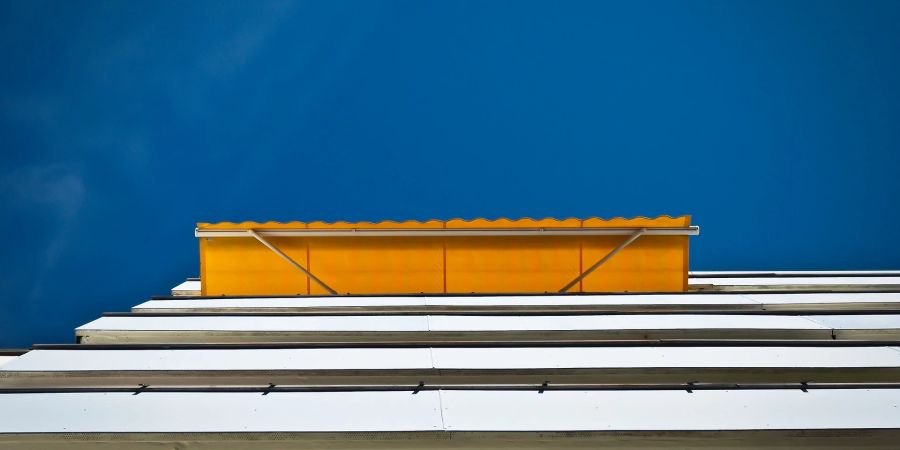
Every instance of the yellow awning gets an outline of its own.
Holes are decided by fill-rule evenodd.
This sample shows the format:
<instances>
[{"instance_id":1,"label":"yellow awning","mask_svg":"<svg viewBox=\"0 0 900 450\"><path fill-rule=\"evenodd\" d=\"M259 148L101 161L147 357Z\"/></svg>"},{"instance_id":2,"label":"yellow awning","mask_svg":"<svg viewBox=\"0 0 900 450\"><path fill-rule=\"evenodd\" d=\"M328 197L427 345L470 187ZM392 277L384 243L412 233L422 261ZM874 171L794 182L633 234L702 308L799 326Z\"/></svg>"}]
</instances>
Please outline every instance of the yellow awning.
<instances>
[{"instance_id":1,"label":"yellow awning","mask_svg":"<svg viewBox=\"0 0 900 450\"><path fill-rule=\"evenodd\" d=\"M334 222L198 223L196 234L200 239L202 295L300 295L345 294L389 294L599 292L683 291L687 289L688 257L688 236L699 233L697 227L690 227L690 216L657 218L519 219L382 222Z\"/></svg>"}]
</instances>

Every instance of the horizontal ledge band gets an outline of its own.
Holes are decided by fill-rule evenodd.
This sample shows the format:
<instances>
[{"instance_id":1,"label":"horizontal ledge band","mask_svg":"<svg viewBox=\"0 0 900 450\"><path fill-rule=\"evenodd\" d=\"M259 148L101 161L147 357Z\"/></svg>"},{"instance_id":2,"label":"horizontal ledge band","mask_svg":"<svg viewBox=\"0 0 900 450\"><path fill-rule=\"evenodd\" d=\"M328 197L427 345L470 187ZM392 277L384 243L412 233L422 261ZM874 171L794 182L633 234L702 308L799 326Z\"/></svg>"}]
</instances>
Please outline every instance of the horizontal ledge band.
<instances>
[{"instance_id":1,"label":"horizontal ledge band","mask_svg":"<svg viewBox=\"0 0 900 450\"><path fill-rule=\"evenodd\" d=\"M192 392L207 393L261 393L265 394L279 392L362 392L385 391L408 391L412 392L446 390L473 391L576 391L659 391L676 390L680 391L709 390L777 390L896 389L900 388L900 383L891 382L877 383L818 383L812 382L784 383L690 383L605 384L490 384L482 385L460 384L438 384L338 385L306 385L212 386L159 387L148 385L141 385L132 387L120 386L98 387L0 388L0 394L55 393L125 392L134 394L155 392L184 393Z\"/></svg>"},{"instance_id":2,"label":"horizontal ledge band","mask_svg":"<svg viewBox=\"0 0 900 450\"><path fill-rule=\"evenodd\" d=\"M486 341L435 341L349 342L311 342L261 343L257 342L239 343L122 343L92 344L88 343L74 344L33 344L32 350L184 350L213 349L305 349L328 348L473 348L562 347L749 347L869 347L900 346L900 340L872 340L770 339L766 340L750 339L745 340L723 339L652 339L630 340L600 340L582 339L580 340Z\"/></svg>"},{"instance_id":3,"label":"horizontal ledge band","mask_svg":"<svg viewBox=\"0 0 900 450\"><path fill-rule=\"evenodd\" d=\"M335 230L337 229L253 229L256 233L263 236L280 237L454 237L477 236L576 236L631 235L636 231L643 229L643 235L671 236L690 236L699 235L699 226L687 227L628 227L606 228L500 228L444 229L364 229L358 228ZM252 237L246 229L198 229L195 230L195 237Z\"/></svg>"}]
</instances>

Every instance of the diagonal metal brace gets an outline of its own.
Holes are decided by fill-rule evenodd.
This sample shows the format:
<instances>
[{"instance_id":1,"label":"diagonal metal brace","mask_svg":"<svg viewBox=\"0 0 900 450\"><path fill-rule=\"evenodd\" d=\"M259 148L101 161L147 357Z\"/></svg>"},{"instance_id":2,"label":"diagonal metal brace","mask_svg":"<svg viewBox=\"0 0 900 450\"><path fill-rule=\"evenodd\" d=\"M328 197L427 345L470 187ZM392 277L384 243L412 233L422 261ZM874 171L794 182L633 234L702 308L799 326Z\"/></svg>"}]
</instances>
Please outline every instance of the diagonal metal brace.
<instances>
[{"instance_id":1,"label":"diagonal metal brace","mask_svg":"<svg viewBox=\"0 0 900 450\"><path fill-rule=\"evenodd\" d=\"M296 268L313 281L332 295L337 295L337 292L331 288L322 281L316 277L303 267L277 248L267 241L254 230L248 228L247 233Z\"/></svg>"},{"instance_id":2,"label":"diagonal metal brace","mask_svg":"<svg viewBox=\"0 0 900 450\"><path fill-rule=\"evenodd\" d=\"M627 239L590 267L573 280L563 287L559 292L564 293L570 289L619 252L633 242L645 232L646 228L640 228L630 235L628 239Z\"/></svg>"}]
</instances>

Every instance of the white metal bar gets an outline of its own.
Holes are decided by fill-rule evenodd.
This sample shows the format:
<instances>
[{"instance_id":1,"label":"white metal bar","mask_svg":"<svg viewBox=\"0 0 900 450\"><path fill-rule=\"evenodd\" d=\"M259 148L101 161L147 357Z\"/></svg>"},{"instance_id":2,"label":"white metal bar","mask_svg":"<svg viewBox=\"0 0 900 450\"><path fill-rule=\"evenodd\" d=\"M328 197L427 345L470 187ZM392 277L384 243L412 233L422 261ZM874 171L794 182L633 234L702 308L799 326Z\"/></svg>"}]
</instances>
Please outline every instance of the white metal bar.
<instances>
[{"instance_id":1,"label":"white metal bar","mask_svg":"<svg viewBox=\"0 0 900 450\"><path fill-rule=\"evenodd\" d=\"M643 235L657 235L688 236L699 235L699 226L688 227L664 227L652 228L630 227L606 228L507 228L485 229L478 228L464 229L367 229L359 228L341 229L254 229L260 236L282 237L402 237L407 236L430 237L477 236L529 236L632 235L636 230L644 229ZM248 231L244 229L195 229L195 237L246 237Z\"/></svg>"},{"instance_id":2,"label":"white metal bar","mask_svg":"<svg viewBox=\"0 0 900 450\"><path fill-rule=\"evenodd\" d=\"M299 270L313 281L332 295L336 295L337 292L296 262L262 237L254 229L250 229L245 232L257 240L261 243L293 266Z\"/></svg>"},{"instance_id":3,"label":"white metal bar","mask_svg":"<svg viewBox=\"0 0 900 450\"><path fill-rule=\"evenodd\" d=\"M629 245L646 232L646 229L641 228L633 232L633 233L630 237L616 247L606 255L562 288L559 292L564 293L570 289L619 252Z\"/></svg>"}]
</instances>

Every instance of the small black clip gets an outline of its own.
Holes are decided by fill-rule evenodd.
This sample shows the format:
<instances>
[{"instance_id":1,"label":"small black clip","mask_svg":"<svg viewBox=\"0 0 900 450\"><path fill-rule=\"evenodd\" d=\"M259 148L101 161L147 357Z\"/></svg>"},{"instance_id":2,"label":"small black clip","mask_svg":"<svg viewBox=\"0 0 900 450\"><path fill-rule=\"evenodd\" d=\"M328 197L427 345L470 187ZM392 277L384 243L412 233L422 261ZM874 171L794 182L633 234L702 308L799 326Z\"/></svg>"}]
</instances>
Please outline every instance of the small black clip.
<instances>
[{"instance_id":1,"label":"small black clip","mask_svg":"<svg viewBox=\"0 0 900 450\"><path fill-rule=\"evenodd\" d=\"M693 391L691 388L694 386L695 382L687 382L687 384L688 388L686 389L687 393L693 393Z\"/></svg>"},{"instance_id":2,"label":"small black clip","mask_svg":"<svg viewBox=\"0 0 900 450\"><path fill-rule=\"evenodd\" d=\"M137 386L139 386L137 390L131 395L137 395L143 391L149 386L145 384L140 384Z\"/></svg>"},{"instance_id":3,"label":"small black clip","mask_svg":"<svg viewBox=\"0 0 900 450\"><path fill-rule=\"evenodd\" d=\"M538 391L539 394L543 394L545 390L548 386L549 385L549 381L545 381L541 384L541 388Z\"/></svg>"},{"instance_id":4,"label":"small black clip","mask_svg":"<svg viewBox=\"0 0 900 450\"><path fill-rule=\"evenodd\" d=\"M808 388L808 382L805 381L800 383L801 385L801 391L805 393L808 393L807 386Z\"/></svg>"},{"instance_id":5,"label":"small black clip","mask_svg":"<svg viewBox=\"0 0 900 450\"><path fill-rule=\"evenodd\" d=\"M276 387L276 385L271 383L270 383L268 387L264 390L262 394L263 396L268 395L271 391L272 393L272 389Z\"/></svg>"},{"instance_id":6,"label":"small black clip","mask_svg":"<svg viewBox=\"0 0 900 450\"><path fill-rule=\"evenodd\" d=\"M425 382L424 381L420 381L416 388L416 389L413 390L412 394L418 394L423 387L425 386Z\"/></svg>"}]
</instances>

